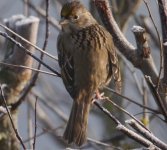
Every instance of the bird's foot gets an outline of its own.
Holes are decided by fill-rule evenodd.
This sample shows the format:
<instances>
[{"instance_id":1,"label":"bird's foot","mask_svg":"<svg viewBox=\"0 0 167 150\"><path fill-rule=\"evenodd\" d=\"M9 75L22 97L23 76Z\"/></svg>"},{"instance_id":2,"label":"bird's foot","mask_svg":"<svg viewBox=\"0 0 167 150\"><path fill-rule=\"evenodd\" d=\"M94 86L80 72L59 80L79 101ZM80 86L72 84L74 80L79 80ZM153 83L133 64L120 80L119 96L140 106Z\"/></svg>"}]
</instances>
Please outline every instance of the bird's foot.
<instances>
[{"instance_id":1,"label":"bird's foot","mask_svg":"<svg viewBox=\"0 0 167 150\"><path fill-rule=\"evenodd\" d=\"M102 93L99 92L99 90L97 90L94 95L93 98L93 99L92 103L97 100L103 100L104 99L103 95L104 97L104 92Z\"/></svg>"}]
</instances>

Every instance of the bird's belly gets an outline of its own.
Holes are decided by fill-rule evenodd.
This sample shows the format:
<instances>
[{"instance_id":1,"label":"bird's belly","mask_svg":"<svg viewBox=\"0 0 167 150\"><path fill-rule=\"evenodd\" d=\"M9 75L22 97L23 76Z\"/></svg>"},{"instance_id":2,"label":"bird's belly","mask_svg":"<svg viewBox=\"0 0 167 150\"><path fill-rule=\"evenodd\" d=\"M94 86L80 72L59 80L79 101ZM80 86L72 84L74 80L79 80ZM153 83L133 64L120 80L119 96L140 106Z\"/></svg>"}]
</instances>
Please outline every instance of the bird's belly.
<instances>
[{"instance_id":1,"label":"bird's belly","mask_svg":"<svg viewBox=\"0 0 167 150\"><path fill-rule=\"evenodd\" d=\"M103 50L93 50L93 49L89 51L85 51L87 50L80 52L79 49L76 53L77 57L73 57L78 59L74 60L75 76L75 83L80 85L79 86L80 87L86 88L90 87L94 89L98 88L100 85L105 84L105 82L107 78L109 69L108 64L108 55L107 51ZM79 85L75 85L77 86Z\"/></svg>"}]
</instances>

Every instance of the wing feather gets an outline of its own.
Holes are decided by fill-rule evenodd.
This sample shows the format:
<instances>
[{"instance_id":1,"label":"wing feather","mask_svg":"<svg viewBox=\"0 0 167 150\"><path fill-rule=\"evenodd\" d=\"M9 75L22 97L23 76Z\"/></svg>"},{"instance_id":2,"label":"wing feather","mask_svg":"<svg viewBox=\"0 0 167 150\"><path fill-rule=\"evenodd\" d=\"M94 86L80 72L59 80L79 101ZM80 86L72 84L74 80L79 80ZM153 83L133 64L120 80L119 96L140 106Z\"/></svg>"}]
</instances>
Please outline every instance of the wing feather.
<instances>
[{"instance_id":1,"label":"wing feather","mask_svg":"<svg viewBox=\"0 0 167 150\"><path fill-rule=\"evenodd\" d=\"M74 97L74 74L73 59L72 57L63 46L64 38L62 34L59 34L57 43L58 61L59 65L61 69L62 78L64 83L65 87L69 93L72 98Z\"/></svg>"}]
</instances>

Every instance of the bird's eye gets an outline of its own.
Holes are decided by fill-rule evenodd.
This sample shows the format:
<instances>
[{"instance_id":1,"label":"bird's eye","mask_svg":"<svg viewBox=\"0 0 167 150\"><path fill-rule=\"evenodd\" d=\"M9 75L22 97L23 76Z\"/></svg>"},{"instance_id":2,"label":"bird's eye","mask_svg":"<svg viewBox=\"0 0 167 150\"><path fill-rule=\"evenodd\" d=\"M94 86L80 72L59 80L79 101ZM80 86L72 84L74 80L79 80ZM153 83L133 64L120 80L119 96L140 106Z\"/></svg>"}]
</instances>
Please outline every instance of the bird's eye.
<instances>
[{"instance_id":1,"label":"bird's eye","mask_svg":"<svg viewBox=\"0 0 167 150\"><path fill-rule=\"evenodd\" d=\"M79 19L79 17L80 16L76 15L73 17L75 20Z\"/></svg>"}]
</instances>

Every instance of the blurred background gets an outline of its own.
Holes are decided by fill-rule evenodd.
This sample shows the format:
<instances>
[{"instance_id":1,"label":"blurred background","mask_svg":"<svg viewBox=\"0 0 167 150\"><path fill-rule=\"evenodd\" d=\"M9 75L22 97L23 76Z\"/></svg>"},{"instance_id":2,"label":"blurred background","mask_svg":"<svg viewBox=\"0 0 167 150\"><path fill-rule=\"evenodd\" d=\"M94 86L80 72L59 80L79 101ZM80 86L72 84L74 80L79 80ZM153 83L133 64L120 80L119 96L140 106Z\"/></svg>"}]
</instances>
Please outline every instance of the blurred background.
<instances>
[{"instance_id":1,"label":"blurred background","mask_svg":"<svg viewBox=\"0 0 167 150\"><path fill-rule=\"evenodd\" d=\"M37 127L36 150L58 150L67 148L61 137L64 131L69 114L71 109L72 101L63 84L61 78L54 76L40 73L37 82L23 103L19 106L18 129L20 134L28 149L32 149L32 142L31 138L33 135L35 125L34 122L34 110L35 96L38 96L37 109ZM157 40L157 36L151 22L145 5L142 0L110 0L114 16L119 26L126 37L133 45L136 45L134 36L131 29L134 25L140 25L147 28L148 35L147 35L153 57L158 70L159 68L159 46ZM92 110L89 117L88 134L88 143L80 149L131 149L140 147L140 145L125 136L117 130L115 128L115 124L99 110L94 106L92 106ZM5 18L9 18L14 15L20 14L38 16L40 20L37 42L38 47L42 48L45 38L45 18L37 10L45 13L46 0L0 0L0 20L2 24ZM122 94L143 105L143 91L146 90L147 94L147 106L156 109L156 105L153 98L144 82L144 79L142 73L131 65L127 60L123 60L120 56L120 61L123 80L123 90ZM52 55L57 57L57 49L56 44L59 31L58 29L59 25L57 24L60 18L60 12L62 5L66 0L49 0L49 15L55 23L49 23L49 37L46 51ZM146 112L148 121L146 124L151 131L159 138L163 141L167 143L167 135L166 124L155 115L149 111ZM140 107L128 101L114 95L108 92L105 93L112 98L117 104L121 106L141 121L143 118L143 108ZM151 12L159 32L161 35L161 28L158 8L156 0L148 1ZM103 105L122 121L130 118L110 104L104 101ZM89 9L99 22L101 21L97 13L96 8L92 5L91 0L81 0L84 5ZM60 71L57 61L46 56L44 58L44 62L56 70L60 72ZM4 38L0 37L1 56L0 57L2 61L4 53L3 45ZM32 5L29 7L24 3L27 1ZM37 63L34 59L34 67L38 66ZM37 50L35 54L38 57L40 54ZM104 143L113 145L110 147L106 146ZM40 69L48 71L44 66ZM102 142L101 144L97 144L98 140ZM0 31L5 31L2 27Z\"/></svg>"}]
</instances>

